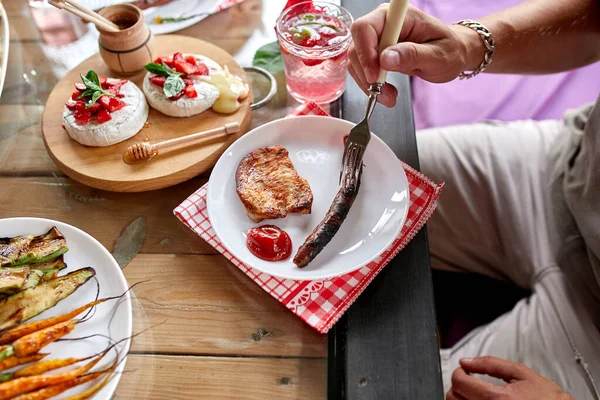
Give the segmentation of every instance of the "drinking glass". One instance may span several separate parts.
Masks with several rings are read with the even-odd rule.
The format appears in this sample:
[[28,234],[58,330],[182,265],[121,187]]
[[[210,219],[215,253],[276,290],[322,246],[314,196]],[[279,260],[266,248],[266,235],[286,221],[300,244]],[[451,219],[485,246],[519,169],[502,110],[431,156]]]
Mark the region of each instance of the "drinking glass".
[[301,102],[313,101],[320,104],[328,103],[340,97],[344,90],[347,72],[348,51],[351,41],[350,27],[353,19],[349,12],[343,8],[334,4],[326,2],[312,2],[308,1],[297,4],[284,11],[277,20],[276,30],[282,54],[287,88],[290,94],[297,100]]

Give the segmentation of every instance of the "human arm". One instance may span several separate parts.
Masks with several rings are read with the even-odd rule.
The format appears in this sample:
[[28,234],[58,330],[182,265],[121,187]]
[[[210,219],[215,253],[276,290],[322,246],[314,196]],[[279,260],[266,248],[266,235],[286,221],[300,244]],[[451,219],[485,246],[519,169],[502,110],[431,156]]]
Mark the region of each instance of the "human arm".
[[[486,72],[505,73],[536,74],[558,72],[575,68],[600,60],[600,0],[529,0],[517,6],[478,20],[491,30],[495,43],[495,54]],[[350,72],[363,91],[375,80],[380,66],[389,71],[396,71],[437,83],[445,82],[455,79],[460,72],[474,70],[481,64],[486,50],[480,37],[474,30],[454,24],[449,26],[411,6],[409,10],[397,44],[388,48],[381,55],[377,55],[377,45],[384,23],[387,6],[383,5],[372,12],[356,20],[352,28],[354,43],[350,50]],[[387,84],[379,101],[388,106],[395,104],[396,89]]]

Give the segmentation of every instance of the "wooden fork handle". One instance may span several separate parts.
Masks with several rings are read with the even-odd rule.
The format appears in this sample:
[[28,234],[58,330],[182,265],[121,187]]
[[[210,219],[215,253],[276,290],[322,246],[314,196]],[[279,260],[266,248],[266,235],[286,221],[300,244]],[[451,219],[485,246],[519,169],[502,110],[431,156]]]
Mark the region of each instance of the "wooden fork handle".
[[[408,9],[409,4],[409,0],[391,0],[388,8],[383,31],[380,39],[378,51],[379,55],[386,48],[397,43]],[[381,69],[376,83],[384,84],[387,76],[387,71]]]

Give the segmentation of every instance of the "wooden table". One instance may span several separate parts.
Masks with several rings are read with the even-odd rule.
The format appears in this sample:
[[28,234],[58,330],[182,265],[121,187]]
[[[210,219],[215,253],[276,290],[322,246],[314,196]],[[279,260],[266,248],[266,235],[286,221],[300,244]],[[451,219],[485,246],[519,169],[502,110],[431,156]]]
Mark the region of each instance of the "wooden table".
[[[40,33],[25,0],[3,0],[11,26],[10,56],[8,74],[0,105],[0,218],[20,216],[46,217],[70,223],[93,235],[112,252],[118,237],[133,222],[140,218],[146,224],[142,249],[123,270],[130,284],[152,278],[150,282],[134,290],[134,332],[154,327],[135,339],[115,399],[321,399],[325,398],[372,399],[434,399],[442,397],[439,362],[426,235],[424,231],[378,277],[330,334],[328,339],[307,326],[172,216],[172,209],[207,180],[208,173],[169,189],[137,194],[123,194],[98,191],[76,183],[62,174],[48,157],[41,138],[41,115],[50,90],[70,66],[60,55],[68,52],[84,58],[84,52],[48,44],[49,35]],[[242,65],[249,65],[256,48],[275,39],[272,26],[286,0],[269,0],[267,8],[260,0],[248,0],[179,33],[198,37],[216,44],[235,55]],[[418,168],[408,82],[404,77],[390,77],[403,89],[399,107],[393,111],[377,108],[373,130],[380,134],[402,159]],[[278,77],[279,93],[269,105],[254,112],[253,126],[284,116],[297,104],[287,95],[282,77]],[[351,81],[342,100],[332,104],[327,111],[358,122],[364,110],[364,97]],[[342,0],[342,4],[358,17],[376,6],[377,1]]]

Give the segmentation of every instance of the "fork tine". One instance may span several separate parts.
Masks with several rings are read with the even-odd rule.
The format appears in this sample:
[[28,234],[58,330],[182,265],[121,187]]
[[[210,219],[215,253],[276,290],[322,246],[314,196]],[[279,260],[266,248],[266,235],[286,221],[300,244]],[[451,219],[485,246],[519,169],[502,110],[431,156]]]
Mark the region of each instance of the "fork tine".
[[342,161],[340,167],[340,174],[338,184],[340,185],[342,182],[342,178],[344,174],[344,172],[346,168],[346,158],[348,150],[348,149],[351,144],[348,140],[345,144],[344,148],[344,152],[342,157]]

